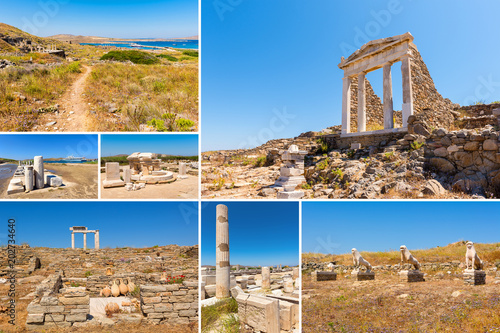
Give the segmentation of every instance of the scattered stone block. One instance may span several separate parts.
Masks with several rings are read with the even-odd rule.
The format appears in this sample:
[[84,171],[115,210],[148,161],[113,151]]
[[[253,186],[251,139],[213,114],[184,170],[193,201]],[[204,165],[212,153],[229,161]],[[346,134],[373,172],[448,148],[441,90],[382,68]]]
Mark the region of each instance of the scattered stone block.
[[361,281],[374,280],[375,278],[375,272],[371,271],[356,271],[356,270],[351,273],[351,277],[356,281]]
[[416,270],[403,270],[399,272],[399,277],[401,282],[406,282],[410,283],[415,282],[423,282],[425,281],[423,272]]
[[337,273],[333,272],[323,271],[316,271],[312,273],[312,280],[317,282],[322,281],[335,281],[337,278]]

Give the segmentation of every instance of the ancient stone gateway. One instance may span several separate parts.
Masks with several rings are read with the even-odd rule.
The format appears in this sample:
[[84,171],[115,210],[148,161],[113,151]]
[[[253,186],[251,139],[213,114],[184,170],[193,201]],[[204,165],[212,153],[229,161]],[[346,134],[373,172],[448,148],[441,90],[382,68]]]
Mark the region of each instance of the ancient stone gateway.
[[[410,64],[411,60],[411,52],[413,36],[409,33],[397,36],[370,41],[346,59],[342,58],[338,67],[344,71],[342,103],[342,124],[341,137],[394,132],[407,131],[407,118],[413,114],[413,104],[411,72]],[[367,117],[366,102],[366,74],[383,67],[383,117],[384,129],[366,132]],[[402,128],[395,128],[393,119],[394,115],[392,89],[391,66],[398,61],[402,62],[401,68],[402,76],[403,94],[402,117]],[[358,89],[357,132],[351,133],[351,84],[356,78],[358,82]]]
[[86,250],[87,248],[87,233],[93,233],[94,235],[95,248],[97,251],[100,247],[99,238],[99,230],[88,230],[87,227],[81,226],[74,226],[69,228],[71,232],[71,237],[72,249],[75,249],[75,233],[82,233],[83,235],[83,249]]

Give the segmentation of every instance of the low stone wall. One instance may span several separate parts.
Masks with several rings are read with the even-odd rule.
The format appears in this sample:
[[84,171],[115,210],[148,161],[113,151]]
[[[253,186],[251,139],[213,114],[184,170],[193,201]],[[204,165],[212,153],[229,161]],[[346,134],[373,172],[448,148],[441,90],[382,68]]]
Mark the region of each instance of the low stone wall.
[[353,137],[347,137],[341,138],[339,134],[326,135],[322,136],[328,144],[331,149],[349,149],[352,143],[360,143],[362,148],[373,146],[377,147],[381,146],[396,145],[396,142],[404,137],[406,133],[387,133],[381,134],[361,135]]
[[475,131],[465,130],[450,132],[443,129],[436,130],[427,138],[426,143],[425,156],[428,160],[428,167],[436,172],[441,175],[437,180],[445,184],[451,184],[451,189],[472,194],[486,195],[488,191],[498,197],[500,193],[500,133],[492,128],[483,129],[480,133]]
[[185,281],[181,284],[152,284],[140,286],[141,304],[141,311],[147,317],[148,321],[156,324],[160,323],[185,324],[198,321],[198,281]]
[[90,312],[90,296],[85,292],[85,288],[79,287],[76,288],[65,288],[56,296],[47,295],[36,299],[28,305],[27,310],[28,314],[26,324],[27,328],[37,330],[53,327],[64,327],[79,326],[79,323],[87,322],[87,318]]
[[333,281],[337,279],[337,273],[333,272],[323,271],[315,271],[310,275],[312,276],[312,280],[316,282],[323,281]]

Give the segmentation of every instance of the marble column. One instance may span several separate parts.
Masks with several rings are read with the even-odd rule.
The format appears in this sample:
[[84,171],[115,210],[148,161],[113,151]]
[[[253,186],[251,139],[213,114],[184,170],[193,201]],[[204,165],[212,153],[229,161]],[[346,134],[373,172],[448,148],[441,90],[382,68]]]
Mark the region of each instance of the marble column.
[[24,165],[25,179],[25,190],[28,192],[33,190],[34,188],[34,183],[33,166],[30,166],[26,165],[25,167]]
[[407,122],[409,116],[413,115],[413,97],[412,93],[411,72],[411,60],[409,54],[402,59],[401,69],[402,73],[403,99],[402,112],[402,127],[407,129],[408,125]]
[[186,163],[182,162],[180,162],[179,165],[179,177],[180,179],[184,179],[187,178],[186,172],[187,168]]
[[44,169],[43,156],[35,156],[34,159],[34,174],[35,182],[34,186],[36,189],[40,189],[44,188]]
[[87,248],[87,234],[85,231],[83,234],[83,249],[86,250]]
[[75,249],[75,235],[73,231],[71,234],[71,243],[72,249]]
[[299,278],[300,274],[299,276],[299,267],[294,267],[293,270],[293,279],[295,279]]
[[362,73],[358,75],[358,103],[357,132],[362,132],[366,131],[366,106],[365,83],[365,73]]
[[126,184],[131,183],[131,172],[130,168],[124,168],[124,177],[123,175],[124,181]]
[[269,289],[271,288],[270,273],[270,268],[268,267],[262,267],[261,276],[262,274],[262,281],[261,288],[264,289]]
[[342,107],[342,125],[341,134],[345,134],[350,133],[350,123],[351,101],[351,87],[352,79],[348,77],[343,77],[343,84]]
[[384,129],[390,129],[394,128],[393,113],[393,103],[392,82],[391,69],[392,63],[388,63],[383,66],[383,105],[384,125]]
[[228,213],[228,208],[224,205],[217,205],[216,208],[216,298],[221,299],[230,297],[230,270],[229,247],[229,236]]
[[94,235],[95,239],[95,248],[97,251],[100,247],[99,231],[100,230],[96,230]]

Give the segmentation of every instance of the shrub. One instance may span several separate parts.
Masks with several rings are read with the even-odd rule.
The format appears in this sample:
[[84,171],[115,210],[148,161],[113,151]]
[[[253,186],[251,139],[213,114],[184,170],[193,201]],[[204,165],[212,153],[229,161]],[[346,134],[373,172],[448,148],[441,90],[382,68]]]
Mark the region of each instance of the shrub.
[[254,164],[254,167],[261,167],[265,165],[266,164],[267,158],[264,156],[260,156],[262,157],[258,157]]
[[161,55],[157,55],[157,57],[167,59],[168,61],[175,62],[179,61],[179,59],[173,56],[166,54],[159,54]]
[[126,50],[124,51],[111,51],[101,57],[100,60],[110,60],[123,62],[127,61],[131,61],[135,64],[142,64],[149,65],[159,63],[159,59],[148,53],[135,50]]
[[176,131],[183,132],[190,131],[193,126],[195,125],[194,121],[188,119],[180,118],[176,119],[177,115],[173,113],[166,113],[161,116],[162,119],[158,119],[154,118],[146,123],[156,129],[156,131],[161,132],[167,132]]
[[199,52],[196,50],[184,50],[183,49],[182,54],[185,55],[192,57],[199,57]]
[[94,274],[90,271],[86,271],[85,273],[85,277],[88,277],[93,275]]

